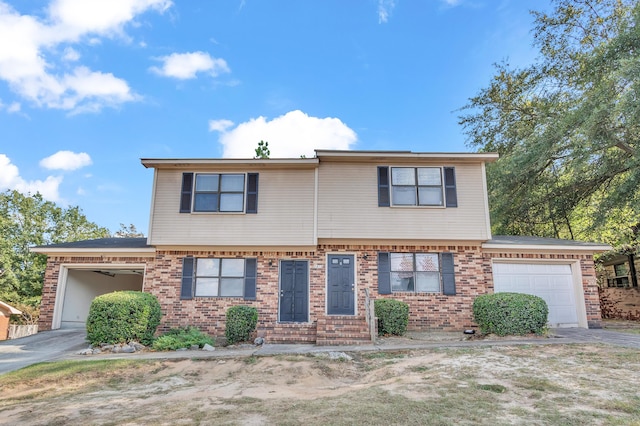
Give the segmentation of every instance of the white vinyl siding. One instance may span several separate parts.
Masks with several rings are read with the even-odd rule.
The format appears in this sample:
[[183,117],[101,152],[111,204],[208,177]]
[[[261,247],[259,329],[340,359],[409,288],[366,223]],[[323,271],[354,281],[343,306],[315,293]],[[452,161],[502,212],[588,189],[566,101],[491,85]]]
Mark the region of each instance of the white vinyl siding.
[[483,185],[484,180],[482,163],[417,164],[413,167],[455,167],[458,208],[434,207],[429,208],[407,207],[378,207],[377,166],[397,167],[393,164],[359,163],[328,163],[321,163],[319,171],[318,239],[355,239],[458,240],[475,241],[488,239],[489,219],[486,207],[486,195]]
[[[209,171],[189,170],[174,170],[158,169],[156,180],[151,226],[151,245],[229,246],[260,246],[315,245],[314,234],[314,170],[257,170],[260,174],[260,180],[258,201],[259,205],[258,214],[210,214],[202,213],[179,214],[182,172],[209,173]],[[222,173],[235,174],[244,173],[248,170],[226,170]]]

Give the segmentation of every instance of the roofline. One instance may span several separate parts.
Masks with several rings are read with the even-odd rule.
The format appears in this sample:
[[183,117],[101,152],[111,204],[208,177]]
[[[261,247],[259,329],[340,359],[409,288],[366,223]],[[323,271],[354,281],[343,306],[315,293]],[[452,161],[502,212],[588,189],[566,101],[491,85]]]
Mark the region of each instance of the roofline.
[[10,315],[18,315],[22,314],[22,311],[18,310],[18,309],[4,302],[0,301],[0,308],[2,308],[10,313]]
[[141,158],[140,161],[145,168],[170,168],[180,169],[193,167],[202,168],[207,168],[212,167],[219,168],[223,166],[227,167],[248,166],[255,168],[316,168],[319,162],[318,158],[275,158],[265,159],[209,158]]
[[482,246],[483,249],[508,251],[519,250],[544,251],[570,251],[593,252],[603,252],[611,250],[611,246],[604,244],[582,245],[569,245],[537,244],[511,244],[489,243],[483,243]]
[[47,254],[70,254],[77,253],[100,254],[104,253],[113,254],[139,254],[144,257],[153,256],[156,251],[156,247],[130,248],[91,248],[69,247],[59,247],[53,248],[45,246],[41,247],[33,247],[29,250],[34,253]]
[[495,161],[499,158],[499,154],[494,152],[482,153],[446,152],[423,152],[401,151],[356,151],[334,150],[315,150],[317,157],[321,159],[338,160],[346,160],[365,159],[374,161],[376,160],[397,159],[420,160],[436,160],[441,161],[443,160],[463,162],[491,162]]

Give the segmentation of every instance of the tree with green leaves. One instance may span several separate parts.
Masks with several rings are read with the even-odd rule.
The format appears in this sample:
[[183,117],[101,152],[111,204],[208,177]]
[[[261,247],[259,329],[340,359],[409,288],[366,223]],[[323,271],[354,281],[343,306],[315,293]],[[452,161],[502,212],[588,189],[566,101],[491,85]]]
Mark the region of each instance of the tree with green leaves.
[[258,143],[258,147],[255,150],[255,159],[266,159],[270,158],[270,151],[268,146],[268,142],[262,140]]
[[41,297],[44,273],[46,266],[46,255],[29,252],[29,248],[34,246],[105,237],[109,237],[109,231],[89,221],[78,207],[59,208],[55,203],[44,200],[40,194],[25,195],[17,191],[7,191],[0,194],[0,299],[19,308],[23,305],[38,307]]
[[517,70],[506,64],[499,64],[488,86],[471,99],[460,118],[470,145],[482,151],[497,151],[502,158],[488,166],[489,195],[494,233],[532,235],[563,238],[600,240],[613,244],[624,243],[631,235],[631,226],[640,219],[640,3],[628,0],[554,0],[551,13],[534,12],[534,42],[540,53],[538,62]]
[[120,222],[120,229],[113,234],[113,237],[118,238],[140,238],[145,237],[143,233],[138,231],[134,224],[126,225]]

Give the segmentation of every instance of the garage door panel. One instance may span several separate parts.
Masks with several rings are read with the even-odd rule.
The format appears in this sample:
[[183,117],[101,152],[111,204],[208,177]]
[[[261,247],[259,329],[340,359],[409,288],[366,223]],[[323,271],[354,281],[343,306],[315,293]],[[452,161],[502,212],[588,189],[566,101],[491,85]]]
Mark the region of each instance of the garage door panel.
[[570,265],[564,264],[543,264],[494,263],[494,292],[512,292],[529,294],[541,297],[547,304],[549,308],[548,322],[553,326],[578,326],[578,318],[574,290],[573,278]]

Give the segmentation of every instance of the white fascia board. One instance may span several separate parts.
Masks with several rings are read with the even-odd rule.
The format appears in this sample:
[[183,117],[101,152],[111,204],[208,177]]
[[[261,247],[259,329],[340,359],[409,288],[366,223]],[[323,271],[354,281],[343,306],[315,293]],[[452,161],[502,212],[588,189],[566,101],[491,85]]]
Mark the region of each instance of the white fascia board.
[[92,256],[104,254],[113,255],[120,254],[128,256],[137,255],[141,257],[151,257],[155,255],[156,250],[154,247],[146,248],[129,249],[115,248],[88,248],[84,249],[80,248],[58,248],[38,247],[34,247],[29,250],[34,253],[49,254],[53,254],[57,255],[62,254],[71,254],[90,255]]
[[569,251],[592,252],[603,252],[611,250],[613,248],[608,245],[542,245],[520,244],[515,244],[511,245],[507,244],[483,243],[481,248],[489,250],[516,251]]

